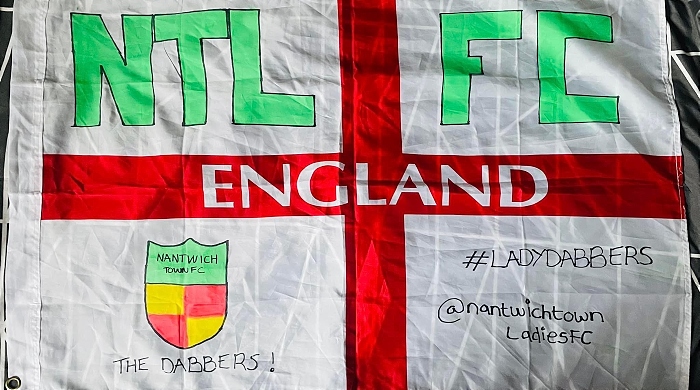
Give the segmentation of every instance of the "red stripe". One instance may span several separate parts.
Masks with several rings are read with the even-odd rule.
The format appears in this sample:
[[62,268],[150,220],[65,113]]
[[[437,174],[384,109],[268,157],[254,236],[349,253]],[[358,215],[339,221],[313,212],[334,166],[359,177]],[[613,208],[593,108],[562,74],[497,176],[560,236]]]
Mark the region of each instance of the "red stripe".
[[191,285],[184,287],[184,316],[188,318],[197,317],[203,317],[222,316],[226,315],[227,309],[227,285]]
[[[355,207],[356,324],[357,374],[358,389],[390,389],[403,390],[407,388],[406,355],[406,328],[405,243],[402,212],[411,209],[391,207]],[[401,141],[400,90],[396,4],[394,0],[351,0],[353,10],[352,29],[352,46],[354,90],[352,112],[352,133],[343,140],[352,139],[354,149],[353,162],[365,162],[369,164],[373,181],[380,184],[386,178],[395,177],[405,164]],[[373,189],[373,196],[386,196],[390,190],[386,184]]]
[[[44,155],[43,219],[113,219],[120,220],[186,218],[295,216],[339,214],[341,209],[311,206],[300,198],[295,188],[300,171],[314,161],[338,161],[338,155],[298,155],[255,157],[191,156],[123,157],[113,156]],[[240,181],[240,165],[250,166],[278,188],[282,190],[283,164],[289,164],[293,183],[291,207],[283,207],[272,198],[254,185],[250,185],[251,208],[243,208]],[[218,172],[216,182],[232,183],[234,189],[217,191],[219,202],[234,201],[234,208],[205,208],[202,186],[202,164],[223,165],[232,165],[232,172]],[[340,172],[333,167],[320,168],[314,176],[314,183],[318,184],[313,195],[322,200],[333,200]]]
[[[407,156],[406,160],[419,168],[425,182],[430,186],[437,206],[424,206],[417,195],[402,200],[396,205],[412,214],[487,215],[506,215],[663,218],[675,219],[684,218],[682,203],[682,178],[679,168],[681,157],[664,157],[633,154],[617,155],[564,155],[461,157],[441,156]],[[548,177],[548,194],[542,201],[534,205],[522,208],[504,207],[500,206],[499,166],[530,166],[540,169]],[[489,166],[491,189],[491,202],[489,207],[482,207],[470,196],[458,188],[450,186],[450,205],[444,208],[441,204],[442,195],[440,165],[449,165],[469,183],[481,183],[481,165]],[[534,183],[531,176],[525,174],[512,177],[514,200],[528,200],[534,195]]]
[[[403,194],[396,206],[385,206],[387,210],[379,212],[380,206],[355,206],[353,163],[349,163],[342,172],[336,167],[321,167],[312,178],[311,191],[314,197],[326,201],[334,200],[339,185],[349,188],[350,204],[343,207],[322,207],[308,204],[298,193],[297,182],[300,171],[311,163],[321,161],[338,161],[339,155],[300,155],[253,157],[209,156],[165,156],[141,157],[44,155],[43,219],[98,219],[123,220],[189,218],[255,218],[277,216],[300,216],[345,215],[350,222],[363,224],[379,217],[384,212],[399,216],[406,214],[495,215],[533,215],[603,217],[683,218],[678,166],[681,158],[638,155],[549,155],[527,156],[476,156],[472,157],[399,155],[395,156],[363,156],[359,152],[354,156],[359,161],[369,161],[370,197],[390,200],[408,164],[414,164],[431,190],[436,206],[425,206],[416,193]],[[523,208],[504,207],[500,206],[499,165],[522,165],[537,167],[547,176],[549,189],[547,196],[537,204]],[[279,189],[283,189],[283,164],[289,164],[291,173],[291,203],[289,207],[283,206],[255,185],[250,183],[250,208],[243,208],[240,173],[241,165],[249,166]],[[447,165],[469,183],[482,189],[481,165],[489,166],[491,185],[490,206],[484,207],[462,190],[451,184],[449,206],[442,206],[441,165]],[[205,208],[202,175],[202,165],[227,165],[232,171],[216,173],[217,183],[231,183],[233,189],[217,189],[217,201],[234,203],[234,208]],[[517,199],[528,200],[532,195],[535,186],[530,175],[512,175]]]
[[148,314],[148,321],[155,332],[165,341],[179,348],[186,348],[188,345],[186,317],[182,315],[158,315]]
[[[340,159],[345,165],[346,170],[341,174],[340,179],[341,185],[347,186],[349,199],[355,199],[354,176],[354,157],[355,107],[356,87],[354,59],[354,0],[338,0],[339,36],[340,43],[339,48],[341,75],[342,111],[342,148]],[[356,254],[356,230],[355,209],[352,202],[342,207],[344,218],[345,251],[346,265],[346,310],[345,359],[347,386],[348,390],[358,389],[357,356],[357,321]]]

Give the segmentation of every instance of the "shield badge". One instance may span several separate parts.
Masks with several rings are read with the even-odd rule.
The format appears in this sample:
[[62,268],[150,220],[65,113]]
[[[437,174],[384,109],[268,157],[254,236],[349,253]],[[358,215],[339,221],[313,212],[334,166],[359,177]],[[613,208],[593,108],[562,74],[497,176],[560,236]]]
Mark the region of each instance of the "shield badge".
[[145,306],[148,321],[154,331],[166,342],[180,349],[191,348],[215,337],[223,326],[227,311],[227,279],[228,241],[213,245],[204,245],[190,238],[180,244],[170,246],[148,241],[145,280]]

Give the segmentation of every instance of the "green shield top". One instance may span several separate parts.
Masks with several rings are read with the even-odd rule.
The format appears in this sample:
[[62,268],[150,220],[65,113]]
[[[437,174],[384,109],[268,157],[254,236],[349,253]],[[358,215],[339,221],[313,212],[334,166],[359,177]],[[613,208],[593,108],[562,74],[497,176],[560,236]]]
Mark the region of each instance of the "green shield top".
[[162,245],[148,241],[145,283],[183,285],[221,285],[226,284],[228,241],[213,245],[204,245],[190,238],[180,244],[171,246]]

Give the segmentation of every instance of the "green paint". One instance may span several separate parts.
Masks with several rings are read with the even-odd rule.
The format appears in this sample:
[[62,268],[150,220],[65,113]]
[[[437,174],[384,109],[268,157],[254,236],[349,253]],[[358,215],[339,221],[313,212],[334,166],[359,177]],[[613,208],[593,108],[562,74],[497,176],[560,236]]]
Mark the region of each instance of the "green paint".
[[226,284],[227,261],[228,251],[228,241],[212,246],[202,245],[190,238],[181,244],[174,246],[163,246],[149,241],[147,250],[146,283],[186,285],[201,284]]
[[315,107],[314,96],[266,93],[262,91],[261,47],[258,10],[208,10],[194,12],[149,16],[123,16],[124,54],[123,57],[99,15],[72,14],[73,45],[75,72],[76,126],[89,127],[101,125],[101,108],[102,75],[105,75],[124,126],[154,126],[155,102],[151,57],[154,42],[176,40],[183,99],[183,126],[202,125],[207,122],[207,82],[203,50],[203,39],[230,39],[233,65],[233,120],[235,124],[260,125],[315,126]]
[[483,75],[482,58],[469,56],[469,41],[477,40],[521,39],[522,35],[522,16],[520,11],[497,11],[491,12],[441,14],[441,28],[443,72],[442,109],[442,124],[446,125],[469,124],[469,112],[471,81],[472,75]]
[[119,114],[124,124],[128,126],[146,126],[154,124],[154,98],[151,56],[153,45],[151,16],[123,16],[124,55],[123,57],[106,28],[100,15],[72,14],[71,21],[75,77],[75,125],[79,127],[99,126],[101,119],[102,75],[105,75]]
[[234,73],[233,102],[233,120],[234,124],[263,125],[315,126],[314,96],[275,94],[262,92],[262,81],[260,49],[259,10],[230,10],[230,16],[231,40],[230,40]]
[[599,122],[614,123],[619,122],[617,97],[572,95],[566,93],[565,65],[566,39],[575,38],[612,43],[612,21],[610,17],[604,15],[542,11],[538,15],[538,58],[540,93],[539,114],[541,123]]
[[204,39],[221,39],[228,38],[227,12],[223,10],[213,10],[176,14],[155,16],[155,38],[157,42],[172,40],[176,40],[177,42],[180,71],[182,81],[183,109],[184,114],[183,125],[188,126],[205,124],[207,120],[207,84],[202,43]]

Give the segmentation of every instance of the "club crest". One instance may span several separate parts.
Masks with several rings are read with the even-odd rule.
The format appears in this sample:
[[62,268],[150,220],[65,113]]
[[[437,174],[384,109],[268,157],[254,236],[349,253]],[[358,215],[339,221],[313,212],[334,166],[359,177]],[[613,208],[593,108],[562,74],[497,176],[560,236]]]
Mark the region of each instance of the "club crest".
[[215,337],[223,326],[227,311],[227,279],[228,241],[213,245],[204,245],[190,238],[180,244],[170,246],[148,241],[145,277],[145,308],[148,321],[154,331],[166,342],[180,349],[191,348]]

